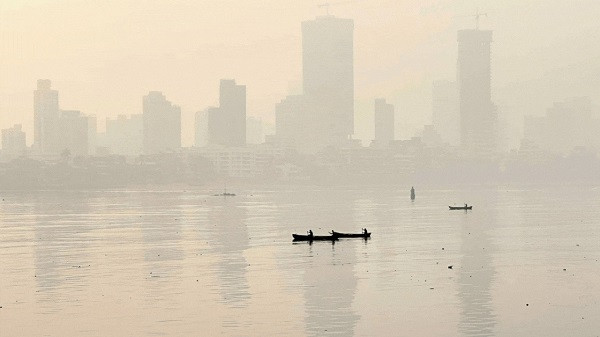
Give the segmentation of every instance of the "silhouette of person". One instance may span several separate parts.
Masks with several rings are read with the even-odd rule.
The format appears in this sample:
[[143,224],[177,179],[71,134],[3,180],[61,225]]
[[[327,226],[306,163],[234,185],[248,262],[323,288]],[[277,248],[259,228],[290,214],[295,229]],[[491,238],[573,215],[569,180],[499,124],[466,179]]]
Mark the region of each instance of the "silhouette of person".
[[368,233],[366,228],[363,228],[363,234],[367,235],[366,234]]
[[465,203],[465,208],[467,208],[467,203]]
[[313,237],[313,233],[312,230],[309,230],[308,232],[308,236]]

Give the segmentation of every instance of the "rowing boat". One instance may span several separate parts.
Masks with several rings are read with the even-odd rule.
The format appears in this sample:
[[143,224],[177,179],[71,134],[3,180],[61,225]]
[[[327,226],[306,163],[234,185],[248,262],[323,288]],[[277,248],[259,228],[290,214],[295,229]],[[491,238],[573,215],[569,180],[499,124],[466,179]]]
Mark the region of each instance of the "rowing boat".
[[311,235],[313,236],[308,235],[292,234],[293,238],[293,241],[334,241],[338,239],[338,237],[332,235],[326,236],[319,236]]
[[371,235],[371,233],[364,233],[364,232],[359,234],[353,233],[343,233],[332,231],[332,236],[334,236],[340,238],[369,238]]
[[472,207],[474,206],[449,206],[449,209],[452,210],[472,210]]

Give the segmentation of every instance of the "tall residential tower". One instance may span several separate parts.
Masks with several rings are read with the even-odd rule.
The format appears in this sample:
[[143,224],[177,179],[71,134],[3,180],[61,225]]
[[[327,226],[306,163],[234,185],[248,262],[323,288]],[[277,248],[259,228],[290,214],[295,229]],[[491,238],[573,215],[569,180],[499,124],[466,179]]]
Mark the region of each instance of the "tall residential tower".
[[460,118],[459,111],[458,94],[456,82],[446,81],[436,81],[433,83],[432,96],[432,112],[433,126],[441,138],[442,142],[452,146],[456,146],[460,144]]
[[235,80],[230,80],[222,79],[220,82],[220,90],[219,107],[207,109],[208,125],[208,144],[236,147],[240,147],[246,145],[246,86],[236,84]]
[[148,95],[143,97],[143,143],[144,155],[170,152],[177,152],[181,146],[181,111],[180,107],[173,105],[161,92],[151,91]]
[[458,35],[458,51],[457,74],[459,97],[460,125],[461,137],[461,147],[466,151],[476,156],[488,156],[496,152],[497,134],[497,118],[496,109],[491,99],[491,53],[492,31],[475,29],[473,30],[459,30]]
[[375,145],[383,147],[389,146],[391,141],[393,141],[395,137],[395,130],[394,126],[395,122],[394,113],[394,107],[392,104],[388,104],[385,99],[375,99],[374,108],[374,127]]
[[34,136],[33,147],[40,153],[52,153],[58,151],[58,129],[59,110],[58,91],[51,89],[51,80],[43,79],[37,80],[37,88],[34,92]]
[[354,20],[337,18],[329,15],[316,18],[316,20],[302,22],[303,76],[303,91],[306,98],[307,108],[303,113],[307,115],[303,119],[305,129],[311,133],[303,136],[306,140],[314,143],[313,151],[329,145],[338,146],[343,144],[354,134],[354,83],[353,40]]

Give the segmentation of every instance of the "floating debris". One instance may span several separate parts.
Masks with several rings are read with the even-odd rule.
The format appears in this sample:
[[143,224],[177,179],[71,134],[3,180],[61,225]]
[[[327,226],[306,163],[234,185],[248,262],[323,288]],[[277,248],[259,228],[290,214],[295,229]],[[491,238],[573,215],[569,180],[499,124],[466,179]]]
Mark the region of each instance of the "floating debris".
[[453,269],[453,265],[449,265],[448,268],[449,269]]

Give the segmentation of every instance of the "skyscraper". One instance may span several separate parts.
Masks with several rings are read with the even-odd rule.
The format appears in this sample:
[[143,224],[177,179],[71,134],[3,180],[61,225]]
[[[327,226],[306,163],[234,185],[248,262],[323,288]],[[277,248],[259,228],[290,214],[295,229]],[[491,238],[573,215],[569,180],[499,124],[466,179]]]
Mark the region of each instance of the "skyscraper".
[[374,108],[374,125],[375,141],[375,145],[385,147],[389,146],[390,142],[395,139],[394,128],[395,119],[394,116],[394,105],[386,103],[386,99],[375,99]]
[[227,121],[227,135],[224,145],[237,146],[244,146],[246,143],[246,85],[237,85],[235,80],[226,80],[224,79],[220,81],[220,111]]
[[458,92],[456,82],[446,81],[437,81],[433,83],[432,96],[432,111],[433,125],[435,129],[439,134],[443,142],[456,147],[460,143],[460,121],[458,97]]
[[226,141],[227,129],[227,120],[223,115],[218,107],[209,107],[204,111],[207,119],[207,130],[208,134],[207,139],[207,144],[214,145],[224,145],[228,142]]
[[275,106],[276,128],[276,135],[278,140],[283,143],[297,148],[299,151],[304,152],[302,147],[307,145],[307,137],[301,137],[309,134],[302,128],[307,124],[306,117],[306,100],[304,95],[289,95]]
[[120,115],[115,119],[106,118],[106,143],[112,153],[120,155],[137,156],[143,153],[143,117],[140,113],[135,115],[131,115],[129,118],[125,115]]
[[57,130],[58,124],[59,112],[58,91],[51,89],[51,81],[46,79],[41,79],[37,81],[37,90],[34,91],[34,140],[33,145],[36,150],[41,153],[53,153],[57,151],[58,141],[58,134]]
[[484,156],[492,154],[496,151],[497,119],[496,109],[491,99],[491,53],[492,31],[475,29],[473,30],[459,30],[458,35],[458,53],[457,72],[459,92],[461,143],[463,149],[477,156]]
[[353,33],[354,27],[353,20],[336,18],[328,15],[317,18],[311,21],[302,22],[303,76],[303,91],[309,105],[304,112],[308,117],[304,119],[308,124],[306,129],[310,130],[312,134],[306,136],[322,146],[342,144],[354,134],[354,82],[353,59]]
[[228,146],[244,146],[246,143],[246,85],[236,85],[235,80],[226,80],[224,79],[220,81],[220,91],[219,108],[211,108],[208,112],[208,121],[209,143],[214,144]]
[[153,154],[178,151],[181,146],[181,111],[180,107],[173,105],[161,92],[151,91],[148,95],[143,97],[143,136],[144,154]]
[[72,156],[87,156],[89,153],[89,124],[89,117],[83,115],[80,111],[72,110],[61,110],[58,122],[58,129],[60,132],[60,136],[57,143],[58,154],[67,153]]

